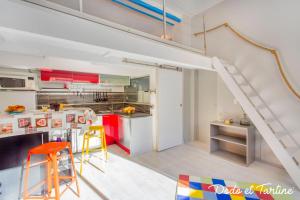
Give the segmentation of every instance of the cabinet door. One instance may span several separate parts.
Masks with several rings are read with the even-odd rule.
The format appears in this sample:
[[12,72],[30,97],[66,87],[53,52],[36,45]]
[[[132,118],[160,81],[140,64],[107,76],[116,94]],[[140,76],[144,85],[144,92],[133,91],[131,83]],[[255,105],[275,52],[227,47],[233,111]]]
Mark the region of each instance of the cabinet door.
[[110,75],[105,74],[101,74],[100,77],[100,83],[103,85],[111,85],[122,86],[126,86],[130,85],[130,80],[129,76]]
[[118,115],[110,114],[108,115],[104,115],[102,119],[103,121],[103,126],[105,127],[106,141],[107,145],[115,144],[114,143],[114,142],[119,140],[119,117]]
[[183,83],[182,72],[174,71],[175,70],[157,69],[157,102],[158,100],[157,117],[157,150],[161,151],[162,150],[167,149],[179,145],[183,143],[183,137],[182,114],[182,103]]

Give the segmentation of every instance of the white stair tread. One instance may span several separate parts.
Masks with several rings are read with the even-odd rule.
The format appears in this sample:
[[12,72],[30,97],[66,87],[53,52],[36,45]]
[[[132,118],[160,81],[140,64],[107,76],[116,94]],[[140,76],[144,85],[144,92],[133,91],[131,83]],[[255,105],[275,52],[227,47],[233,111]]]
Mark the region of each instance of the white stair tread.
[[297,165],[300,167],[300,163],[299,160],[298,160],[294,157],[292,158],[296,164]]
[[296,147],[291,147],[289,148],[290,147],[286,148],[287,152],[292,156],[297,156],[295,155],[300,154],[300,148]]
[[275,131],[274,134],[277,138],[280,138],[288,135],[286,132],[280,131]]
[[[290,143],[293,141],[293,138],[279,138],[276,136],[277,126],[274,126],[278,123],[283,127],[281,128],[286,129],[276,117],[269,108],[268,104],[264,103],[263,99],[258,95],[251,97],[245,92],[242,85],[246,83],[251,86],[251,85],[239,70],[234,66],[225,66],[220,62],[218,58],[213,58],[213,63],[214,67],[220,76],[228,87],[228,88],[239,102],[253,123],[257,128],[270,147],[281,162],[289,174],[293,179],[298,187],[300,189],[300,146],[295,141],[295,145],[292,147]],[[261,113],[265,109],[269,110],[271,115]],[[240,72],[237,74],[231,74],[234,69],[235,67],[235,71]],[[271,120],[273,122],[267,122],[266,118]],[[288,133],[285,129],[283,132]],[[226,70],[230,68],[232,70]],[[281,145],[278,145],[280,141]],[[254,92],[256,92],[254,88]],[[283,139],[285,142],[284,144]]]
[[238,71],[228,68],[227,67],[227,71],[232,74],[234,75],[238,75],[240,73]]

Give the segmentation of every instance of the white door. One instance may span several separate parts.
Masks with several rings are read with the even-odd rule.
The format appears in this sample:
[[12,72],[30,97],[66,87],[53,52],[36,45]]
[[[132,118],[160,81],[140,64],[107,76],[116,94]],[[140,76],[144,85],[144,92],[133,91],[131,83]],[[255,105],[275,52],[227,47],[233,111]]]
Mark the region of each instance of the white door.
[[161,69],[157,69],[157,98],[158,103],[157,112],[157,150],[159,151],[163,150],[179,145],[183,143],[183,137],[182,114],[182,105],[183,81],[182,72],[177,71],[173,70]]

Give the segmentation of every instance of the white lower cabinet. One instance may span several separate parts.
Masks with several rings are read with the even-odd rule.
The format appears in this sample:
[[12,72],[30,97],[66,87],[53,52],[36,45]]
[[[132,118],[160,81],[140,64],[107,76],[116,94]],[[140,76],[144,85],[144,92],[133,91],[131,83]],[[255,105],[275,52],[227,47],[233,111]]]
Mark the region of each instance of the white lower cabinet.
[[152,151],[153,149],[152,125],[152,116],[147,116],[143,117],[138,117],[134,118],[128,117],[122,117],[122,122],[123,132],[120,136],[120,143],[130,150],[130,154],[131,156],[135,156],[141,154]]

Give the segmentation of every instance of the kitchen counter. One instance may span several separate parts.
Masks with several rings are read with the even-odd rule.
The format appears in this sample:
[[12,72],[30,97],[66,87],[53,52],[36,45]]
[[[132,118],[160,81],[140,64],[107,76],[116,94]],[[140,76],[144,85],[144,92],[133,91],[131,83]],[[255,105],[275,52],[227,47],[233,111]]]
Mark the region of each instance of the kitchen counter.
[[18,166],[22,165],[23,160],[26,159],[27,154],[28,150],[43,143],[48,142],[48,132],[43,132],[38,131],[27,134],[11,135],[15,137],[1,137],[0,140],[0,154],[1,158],[0,169],[1,170]]
[[10,137],[14,137],[24,135],[28,135],[35,134],[43,132],[48,132],[51,130],[49,129],[47,130],[43,129],[45,130],[41,131],[34,130],[24,133],[24,131],[17,131],[12,133],[6,134],[2,134],[0,135],[0,139]]
[[124,149],[129,151],[131,156],[134,156],[142,154],[148,152],[152,151],[153,147],[152,121],[152,116],[148,114],[149,115],[138,115],[138,113],[134,115],[136,116],[127,116],[121,117],[120,121],[120,125],[121,129],[118,142],[120,146]]
[[98,121],[105,126],[106,138],[108,145],[116,143],[117,145],[132,156],[135,156],[144,153],[152,151],[153,147],[152,121],[152,114],[139,112],[129,115],[125,114],[121,112],[108,112],[110,111],[98,114]]
[[147,117],[152,116],[151,114],[147,113],[142,113],[140,112],[129,115],[121,112],[102,112],[104,113],[100,113],[96,114],[99,116],[108,115],[114,114],[119,115],[126,118],[132,118]]
[[136,118],[143,117],[147,117],[151,116],[151,114],[145,113],[135,113],[130,115],[122,113],[116,113],[114,114],[118,114],[123,117],[128,118]]
[[[20,199],[19,192],[22,187],[23,174],[24,170],[23,166],[26,161],[28,150],[34,147],[44,143],[48,142],[48,132],[35,132],[31,134],[21,135],[10,137],[0,138],[0,154],[1,158],[0,167],[0,181],[2,186],[1,189],[0,199]],[[39,165],[30,169],[30,183],[37,183],[44,179],[44,165]],[[44,159],[44,155],[35,155],[33,159],[35,163],[36,162]]]
[[10,115],[5,113],[0,114],[0,138],[12,137],[13,136],[25,135],[37,132],[47,132],[59,130],[65,130],[76,127],[79,128],[85,127],[88,120],[92,120],[91,116],[89,116],[85,111],[89,108],[77,108],[75,109],[67,109],[63,111],[59,111],[55,112],[56,111],[42,112],[37,110],[35,111],[30,111],[14,115]]

